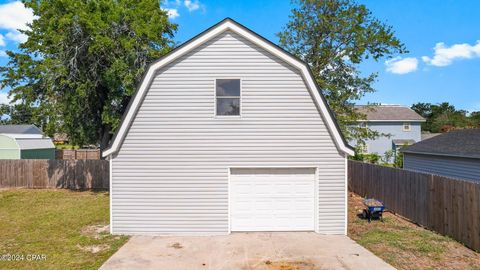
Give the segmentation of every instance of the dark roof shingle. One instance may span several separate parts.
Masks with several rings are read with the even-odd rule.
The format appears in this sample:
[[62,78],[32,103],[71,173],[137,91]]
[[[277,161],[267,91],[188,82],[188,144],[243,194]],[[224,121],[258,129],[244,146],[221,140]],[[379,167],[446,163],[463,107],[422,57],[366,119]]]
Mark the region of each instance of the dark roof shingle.
[[435,154],[442,155],[474,158],[480,158],[480,129],[464,129],[462,130],[454,130],[417,143],[405,148],[402,152],[411,153]]
[[1,133],[8,134],[42,134],[42,132],[39,128],[34,125],[0,125],[0,135]]
[[355,108],[361,113],[366,115],[366,121],[401,121],[405,120],[410,121],[425,121],[425,119],[414,111],[408,107],[397,105],[380,105],[376,106],[356,105]]

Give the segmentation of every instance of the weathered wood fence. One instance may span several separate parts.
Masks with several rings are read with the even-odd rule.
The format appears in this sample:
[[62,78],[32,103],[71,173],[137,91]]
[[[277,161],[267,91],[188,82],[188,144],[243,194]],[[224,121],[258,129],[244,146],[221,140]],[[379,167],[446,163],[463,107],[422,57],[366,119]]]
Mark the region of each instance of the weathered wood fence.
[[349,190],[363,196],[373,197],[382,201],[388,209],[401,215],[425,227],[444,235],[449,236],[463,243],[474,250],[480,251],[480,184],[473,182],[449,178],[428,174],[409,171],[354,161],[348,161],[348,180]]
[[56,150],[56,159],[65,159],[63,160],[72,159],[76,159],[80,160],[91,159],[97,160],[101,158],[100,151],[99,149],[59,149],[61,150]]
[[109,189],[109,162],[104,160],[29,160],[0,160],[0,188],[49,188],[86,189]]

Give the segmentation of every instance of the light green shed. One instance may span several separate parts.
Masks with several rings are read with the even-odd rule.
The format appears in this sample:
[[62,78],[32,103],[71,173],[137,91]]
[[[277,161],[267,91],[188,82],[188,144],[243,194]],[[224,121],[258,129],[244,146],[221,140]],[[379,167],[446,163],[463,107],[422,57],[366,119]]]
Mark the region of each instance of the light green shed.
[[0,135],[0,159],[20,159],[21,156],[19,147],[15,139],[5,135]]
[[55,159],[55,147],[53,143],[50,138],[17,138],[3,134],[0,134],[0,159]]

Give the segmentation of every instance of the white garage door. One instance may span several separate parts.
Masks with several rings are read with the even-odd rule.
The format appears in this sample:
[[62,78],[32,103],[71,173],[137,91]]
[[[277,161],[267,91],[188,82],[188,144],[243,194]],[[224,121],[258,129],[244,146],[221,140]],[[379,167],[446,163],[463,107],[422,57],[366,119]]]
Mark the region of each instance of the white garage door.
[[314,231],[314,218],[315,170],[307,168],[292,168],[290,169],[232,169],[230,177],[230,209],[231,231]]

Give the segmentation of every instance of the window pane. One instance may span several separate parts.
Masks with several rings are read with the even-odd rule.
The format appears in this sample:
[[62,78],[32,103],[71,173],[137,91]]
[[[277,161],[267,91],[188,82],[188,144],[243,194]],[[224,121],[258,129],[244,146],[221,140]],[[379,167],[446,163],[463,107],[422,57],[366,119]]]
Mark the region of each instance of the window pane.
[[216,82],[216,95],[219,96],[240,96],[240,80],[238,79],[217,79]]
[[216,103],[217,109],[217,115],[240,115],[240,99],[238,98],[217,98],[217,105]]

